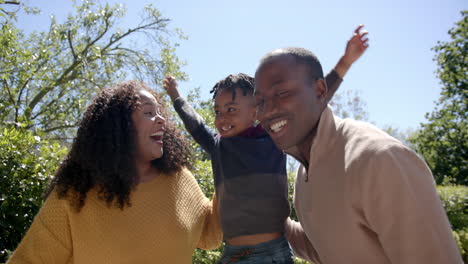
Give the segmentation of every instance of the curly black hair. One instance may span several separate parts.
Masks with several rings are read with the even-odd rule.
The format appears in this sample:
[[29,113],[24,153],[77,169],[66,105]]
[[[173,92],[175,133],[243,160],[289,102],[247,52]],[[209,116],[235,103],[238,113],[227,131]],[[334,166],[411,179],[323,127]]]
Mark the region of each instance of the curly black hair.
[[[73,207],[78,211],[84,206],[88,191],[93,188],[97,188],[99,199],[103,200],[109,207],[113,204],[121,209],[130,205],[130,194],[138,182],[138,177],[136,173],[136,130],[131,117],[132,112],[137,108],[140,102],[138,94],[139,90],[146,90],[153,94],[161,106],[162,115],[167,116],[168,111],[160,96],[142,82],[134,81],[127,81],[102,90],[87,108],[80,122],[77,133],[70,150],[58,169],[55,176],[50,183],[45,194],[46,198],[55,188],[59,198],[67,198]],[[192,157],[188,142],[174,124],[167,120],[165,125],[166,129],[164,136],[163,153],[162,157],[151,162],[152,166],[162,173],[166,174],[177,173],[185,167],[190,167]]]
[[232,92],[232,100],[234,100],[236,96],[236,88],[239,88],[244,96],[248,95],[253,95],[255,82],[253,77],[243,73],[240,73],[236,75],[230,75],[216,83],[210,92],[213,93],[213,101],[219,92],[223,90],[227,90]]

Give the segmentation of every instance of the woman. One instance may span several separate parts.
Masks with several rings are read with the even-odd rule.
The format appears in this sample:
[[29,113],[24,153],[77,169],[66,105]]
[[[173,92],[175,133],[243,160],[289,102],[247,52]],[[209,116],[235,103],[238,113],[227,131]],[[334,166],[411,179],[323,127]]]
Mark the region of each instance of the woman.
[[186,168],[190,163],[188,146],[177,129],[162,117],[165,109],[157,100],[154,92],[142,83],[130,81],[102,91],[86,110],[69,153],[61,165],[49,188],[48,197],[25,236],[8,263],[191,263],[191,257],[195,248],[211,249],[219,246],[222,239],[215,201],[211,203],[203,194],[195,179]]

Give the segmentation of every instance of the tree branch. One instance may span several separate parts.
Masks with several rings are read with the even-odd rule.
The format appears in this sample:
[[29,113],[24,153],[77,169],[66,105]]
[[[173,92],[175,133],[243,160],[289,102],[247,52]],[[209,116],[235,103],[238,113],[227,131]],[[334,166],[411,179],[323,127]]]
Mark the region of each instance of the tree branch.
[[0,8],[0,11],[6,15],[8,16],[9,14],[9,12],[5,11],[5,10]]
[[11,102],[14,106],[15,104],[15,100],[14,102],[13,95],[12,96],[11,91],[7,81],[3,79],[4,88],[5,86],[8,93],[10,101],[10,104]]
[[27,84],[32,80],[34,75],[48,62],[46,61],[45,61],[39,65],[38,66],[30,75],[26,80],[22,86],[19,90],[18,96],[17,99],[17,104],[20,105],[20,100],[21,102],[22,95],[25,89]]
[[[29,119],[33,111],[33,110],[43,97],[53,89],[54,87],[59,85],[70,79],[70,76],[66,76],[81,64],[83,60],[76,60],[76,58],[73,62],[54,83],[54,84],[44,88],[40,91],[35,96],[28,106],[25,113],[25,117]],[[161,23],[171,21],[168,19],[159,19],[154,22],[139,26],[133,29],[129,29],[126,33],[113,39],[112,36],[108,43],[101,51],[103,51],[124,38],[133,33],[141,30],[150,28],[153,26]],[[98,41],[108,32],[109,28],[109,17],[106,17],[105,22],[105,29],[93,40],[89,42],[86,46],[80,53],[82,54],[86,54],[88,49]],[[93,58],[91,61],[95,60],[97,58]],[[159,27],[154,29],[157,30]]]
[[19,110],[16,104],[15,103],[14,99],[7,81],[5,80],[3,80],[4,86],[5,86],[8,93],[9,98],[10,102],[13,106],[15,110],[15,117],[14,119],[16,123],[18,120],[18,110]]
[[16,1],[5,1],[4,4],[9,4],[20,5],[20,2]]
[[[41,90],[33,99],[30,103],[26,113],[25,114],[26,118],[30,118],[33,110],[40,100],[56,86],[59,85],[71,77],[66,78],[67,74],[75,69],[79,65],[81,64],[83,60],[78,60],[78,59],[69,38],[70,47],[72,48],[72,53],[74,53],[74,59],[72,65],[68,68],[65,71],[57,80],[54,84]],[[106,25],[104,30],[93,40],[79,53],[82,54],[86,54],[88,49],[103,37],[107,32],[109,28],[109,20],[108,22],[109,17],[106,17],[105,22]]]
[[142,25],[133,29],[129,29],[126,33],[119,36],[114,39],[112,37],[116,36],[115,35],[115,34],[112,36],[108,44],[101,50],[105,50],[114,44],[119,41],[123,38],[129,35],[142,29],[150,28],[151,26],[164,22],[168,22],[171,20],[167,19],[162,19],[158,20],[148,24]]
[[50,128],[45,130],[42,131],[46,133],[47,133],[57,130],[61,129],[72,128],[77,126],[77,124],[73,124],[71,125],[63,125],[55,127]]
[[81,53],[84,54],[86,54],[86,51],[92,46],[99,40],[108,32],[109,26],[109,17],[106,17],[105,20],[105,29],[92,41],[89,42],[91,43],[88,43]]
[[39,116],[43,114],[46,110],[49,110],[52,105],[58,101],[55,99],[54,99],[50,101],[46,106],[41,109],[44,109],[38,112],[30,118],[30,120],[34,120],[35,119]]
[[74,60],[77,60],[77,57],[73,46],[72,41],[71,31],[69,30],[67,31],[68,39],[69,47],[70,47]]
[[49,86],[44,88],[36,94],[36,95],[33,99],[29,104],[26,110],[25,115],[26,118],[29,119],[33,110],[40,100],[55,87],[72,78],[76,74],[72,74],[72,76],[66,76],[75,69],[81,62],[75,60],[63,73],[53,84]]

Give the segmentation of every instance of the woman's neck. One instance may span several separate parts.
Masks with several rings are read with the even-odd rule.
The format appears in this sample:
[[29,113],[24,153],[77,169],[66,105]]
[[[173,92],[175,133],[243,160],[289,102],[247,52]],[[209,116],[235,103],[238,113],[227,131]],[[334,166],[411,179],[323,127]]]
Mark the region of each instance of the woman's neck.
[[137,162],[136,170],[138,177],[138,183],[142,183],[150,181],[157,177],[160,174],[158,170],[152,166],[150,162],[144,163],[139,163]]

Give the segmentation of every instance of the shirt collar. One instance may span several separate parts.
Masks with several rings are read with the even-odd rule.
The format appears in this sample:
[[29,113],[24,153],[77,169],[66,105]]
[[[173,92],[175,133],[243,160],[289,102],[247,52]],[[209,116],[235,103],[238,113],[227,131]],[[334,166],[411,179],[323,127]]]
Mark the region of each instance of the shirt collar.
[[[330,106],[328,106],[322,111],[317,129],[317,133],[313,140],[311,147],[310,152],[309,166],[314,163],[323,156],[327,154],[327,148],[335,142],[336,138],[334,135],[338,128],[338,124],[341,120],[340,118],[334,115],[332,110]],[[283,151],[296,158],[301,156],[299,150],[295,145]]]

